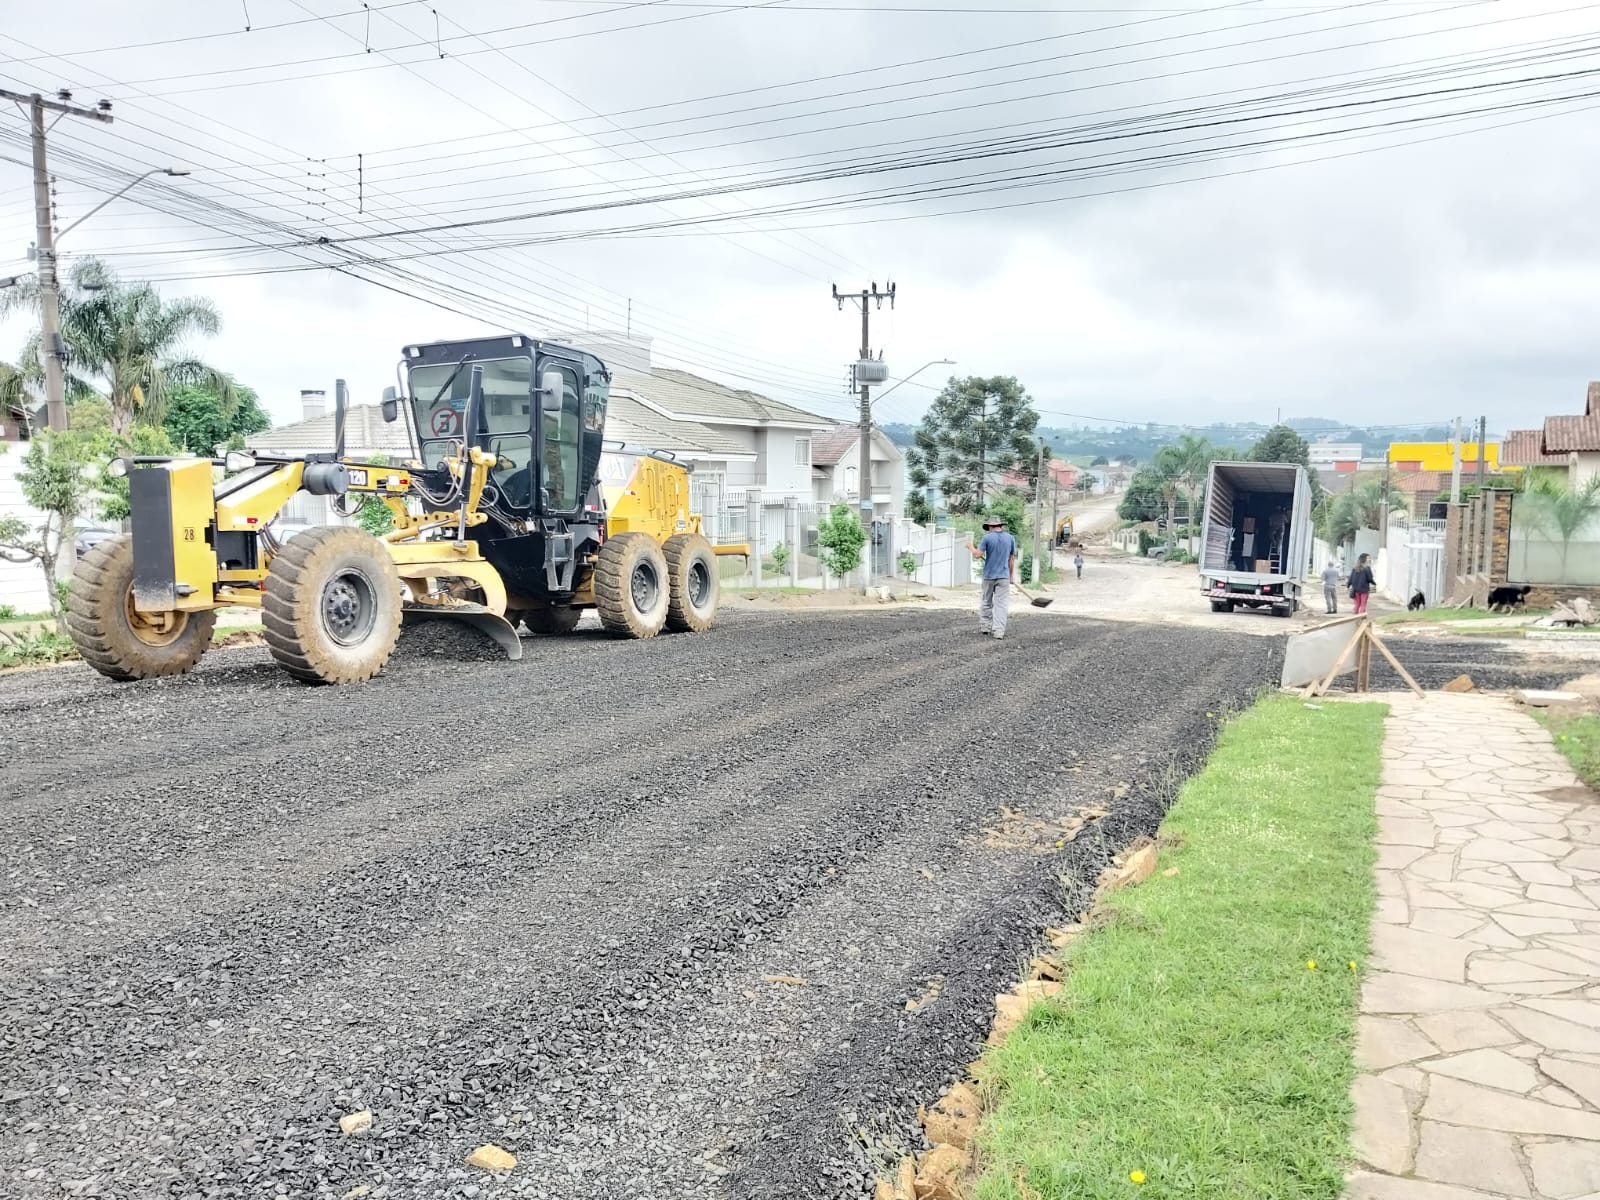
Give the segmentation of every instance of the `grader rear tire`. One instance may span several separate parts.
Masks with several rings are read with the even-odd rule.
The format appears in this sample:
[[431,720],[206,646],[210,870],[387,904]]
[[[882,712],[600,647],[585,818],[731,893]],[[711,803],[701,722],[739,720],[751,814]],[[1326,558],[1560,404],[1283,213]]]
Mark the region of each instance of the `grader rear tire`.
[[667,560],[660,545],[648,535],[640,532],[624,532],[606,541],[599,553],[594,574],[594,590],[597,608],[603,627],[614,636],[642,639],[656,636],[666,624],[670,600],[670,589]]
[[709,542],[699,534],[679,534],[668,538],[662,547],[668,566],[670,593],[667,628],[681,632],[705,632],[714,624],[719,600],[720,584],[716,557]]
[[582,617],[582,609],[569,606],[546,605],[537,608],[508,611],[506,617],[515,626],[519,618],[533,634],[544,636],[553,636],[571,633]]
[[132,604],[133,560],[132,535],[124,534],[100,542],[80,559],[68,588],[67,629],[80,656],[99,673],[118,682],[180,674],[192,669],[210,646],[217,615],[214,610],[173,613],[167,628],[134,611]]
[[274,659],[295,678],[311,684],[343,684],[369,680],[381,670],[391,655],[399,635],[402,607],[400,581],[392,558],[381,541],[353,526],[311,529],[292,540],[270,561],[263,602],[264,637]]

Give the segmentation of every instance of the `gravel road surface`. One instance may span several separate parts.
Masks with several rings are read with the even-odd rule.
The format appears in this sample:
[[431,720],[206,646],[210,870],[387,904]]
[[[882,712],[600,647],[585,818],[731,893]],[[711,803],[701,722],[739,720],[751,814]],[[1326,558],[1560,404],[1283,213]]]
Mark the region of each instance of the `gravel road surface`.
[[[0,711],[12,750],[0,786],[0,1193],[7,1196],[729,1198],[864,1196],[876,1168],[917,1142],[913,1113],[976,1056],[996,992],[1017,977],[1041,926],[1079,904],[1114,849],[1155,828],[1174,778],[1207,750],[1217,718],[1277,678],[1278,641],[1209,631],[1072,619],[1022,620],[1004,644],[976,636],[970,614],[734,616],[709,635],[617,643],[588,632],[529,643],[522,663],[454,655],[450,633],[417,630],[380,680],[340,690],[297,687],[254,647],[214,653],[188,678],[116,686],[78,667],[0,677]],[[503,1177],[465,1166],[473,1148],[492,1141],[520,1159]],[[1064,820],[1096,804],[1108,811],[1070,839]],[[345,1137],[338,1119],[367,1109],[371,1131]]]

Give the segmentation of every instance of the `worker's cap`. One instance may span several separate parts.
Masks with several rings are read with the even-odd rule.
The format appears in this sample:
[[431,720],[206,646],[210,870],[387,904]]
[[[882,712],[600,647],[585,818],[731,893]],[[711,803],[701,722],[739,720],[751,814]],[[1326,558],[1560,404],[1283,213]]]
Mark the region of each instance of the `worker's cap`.
[[1002,527],[1005,523],[1003,519],[997,516],[990,515],[983,520],[983,528],[993,528]]

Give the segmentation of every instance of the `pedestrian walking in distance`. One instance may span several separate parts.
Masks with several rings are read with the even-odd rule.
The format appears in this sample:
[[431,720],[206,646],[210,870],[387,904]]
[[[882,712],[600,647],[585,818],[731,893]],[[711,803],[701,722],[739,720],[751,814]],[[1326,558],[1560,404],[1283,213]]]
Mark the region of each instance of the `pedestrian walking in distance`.
[[1005,636],[1008,616],[1010,584],[1015,580],[1017,543],[1014,537],[1004,529],[1004,523],[999,517],[989,516],[983,522],[985,533],[973,549],[973,556],[983,562],[980,603],[978,612],[980,632],[1001,641]]
[[1337,614],[1337,596],[1340,580],[1339,570],[1334,561],[1330,560],[1321,574],[1327,614]]
[[1081,579],[1084,565],[1084,558],[1081,552],[1077,552],[1074,557],[1073,562],[1076,572],[1077,578]]
[[1370,564],[1370,555],[1362,554],[1350,575],[1349,586],[1354,612],[1358,614],[1365,614],[1367,610],[1368,597],[1374,585],[1374,576]]

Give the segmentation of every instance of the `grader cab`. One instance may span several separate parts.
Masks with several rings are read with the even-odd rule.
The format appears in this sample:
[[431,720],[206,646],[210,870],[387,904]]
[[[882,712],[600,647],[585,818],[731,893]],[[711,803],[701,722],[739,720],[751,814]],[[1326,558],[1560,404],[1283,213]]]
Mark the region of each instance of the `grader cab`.
[[[220,460],[133,457],[112,464],[129,478],[133,532],[102,542],[81,558],[69,592],[68,627],[84,661],[113,680],[141,679],[189,671],[207,650],[220,608],[257,607],[271,656],[290,674],[310,684],[369,680],[388,662],[403,624],[439,619],[464,620],[492,636],[513,659],[522,656],[517,626],[545,635],[569,633],[589,607],[613,635],[647,639],[666,629],[700,633],[714,624],[719,600],[718,554],[748,554],[746,546],[711,547],[689,507],[688,469],[669,455],[604,441],[609,375],[600,360],[583,351],[519,336],[407,346],[400,368],[400,387],[385,392],[383,416],[405,421],[417,456],[398,467],[353,461],[344,455],[345,388],[338,385],[334,452],[295,457],[235,452]],[[394,530],[380,539],[352,525],[316,527],[288,541],[275,535],[273,521],[301,490],[332,500],[342,514],[373,502],[389,507]]]

